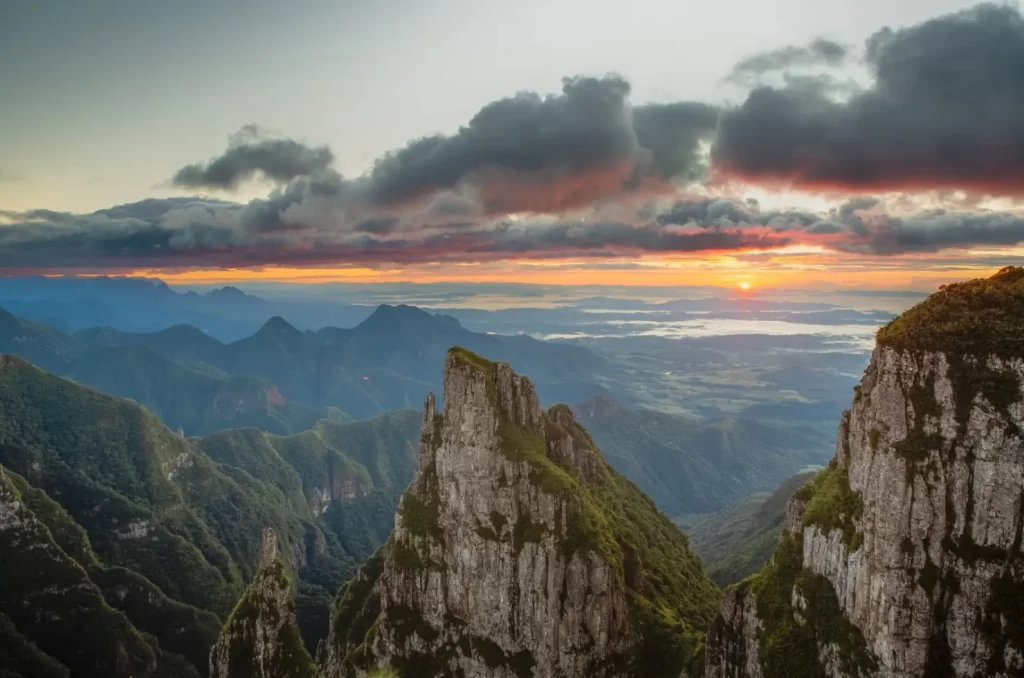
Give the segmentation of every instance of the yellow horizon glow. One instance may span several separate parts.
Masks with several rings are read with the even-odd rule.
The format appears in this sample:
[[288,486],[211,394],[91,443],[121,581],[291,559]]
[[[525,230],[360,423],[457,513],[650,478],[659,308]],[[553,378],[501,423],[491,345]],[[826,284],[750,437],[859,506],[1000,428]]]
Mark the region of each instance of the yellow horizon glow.
[[1000,266],[952,267],[938,265],[932,270],[926,262],[889,260],[853,264],[821,257],[768,257],[762,261],[746,261],[734,255],[687,258],[652,258],[625,262],[629,267],[590,268],[595,262],[576,260],[520,260],[512,262],[426,264],[388,268],[355,267],[351,268],[327,267],[298,268],[271,266],[255,269],[220,269],[178,270],[142,269],[119,274],[129,277],[157,277],[172,285],[208,285],[256,282],[295,284],[351,283],[358,284],[389,283],[517,283],[566,286],[612,286],[635,287],[707,286],[751,290],[755,279],[760,291],[810,289],[892,289],[909,288],[930,291],[942,284],[992,275]]

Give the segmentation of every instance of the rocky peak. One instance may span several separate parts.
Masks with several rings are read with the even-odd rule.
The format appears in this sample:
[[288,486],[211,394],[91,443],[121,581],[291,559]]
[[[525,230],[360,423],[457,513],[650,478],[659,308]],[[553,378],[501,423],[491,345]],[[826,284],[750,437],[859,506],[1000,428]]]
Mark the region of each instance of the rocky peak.
[[566,405],[542,410],[532,383],[503,363],[493,363],[459,347],[446,354],[444,373],[444,410],[437,414],[432,394],[425,403],[418,472],[398,509],[395,529],[388,544],[344,590],[337,605],[321,670],[324,676],[357,676],[377,666],[390,666],[405,676],[463,676],[467,678],[511,678],[569,676],[678,676],[692,661],[698,629],[710,620],[718,595],[680,532],[632,485],[613,472]]
[[375,309],[372,314],[357,327],[360,333],[392,332],[396,330],[411,331],[415,330],[434,331],[444,330],[448,331],[461,328],[460,322],[452,316],[441,314],[433,314],[421,308],[404,304],[394,305],[382,304]]
[[255,336],[278,337],[286,337],[290,338],[303,335],[302,333],[281,316],[273,316],[258,330]]
[[256,575],[231,614],[210,654],[210,678],[310,678],[314,672],[314,665],[301,640],[294,612],[294,592],[285,566],[279,555],[276,535],[273,529],[267,528],[263,534],[260,547],[260,564]]
[[795,656],[824,676],[877,676],[886,678],[1024,676],[1024,556],[1021,549],[1024,501],[1024,339],[1024,275],[1021,269],[1006,269],[992,278],[948,286],[885,327],[849,411],[841,418],[835,460],[814,481],[796,493],[774,560],[759,574],[730,593],[708,642],[707,676],[786,676]]

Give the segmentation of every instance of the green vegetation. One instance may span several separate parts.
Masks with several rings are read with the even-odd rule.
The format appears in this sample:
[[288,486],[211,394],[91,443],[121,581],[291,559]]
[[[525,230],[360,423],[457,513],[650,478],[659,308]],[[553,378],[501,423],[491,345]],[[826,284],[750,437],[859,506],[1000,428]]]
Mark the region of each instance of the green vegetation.
[[209,649],[215,641],[221,624],[214,614],[180,603],[169,598],[152,583],[140,575],[122,567],[104,567],[93,552],[86,533],[61,506],[41,491],[30,486],[22,477],[8,472],[8,479],[18,491],[24,504],[49,531],[55,543],[85,570],[91,582],[102,592],[107,604],[124,613],[132,624],[140,631],[156,638],[163,650],[180,655],[192,665],[193,670],[206,673]]
[[4,678],[69,678],[70,673],[68,668],[55,659],[40,651],[31,640],[18,631],[9,617],[0,612],[0,675]]
[[[759,654],[764,678],[789,678],[794,675],[812,678],[828,678],[819,658],[819,647],[835,644],[843,673],[852,678],[869,678],[878,667],[877,659],[868,650],[860,630],[849,622],[843,613],[830,583],[821,576],[810,574],[802,569],[802,545],[799,539],[788,533],[783,533],[771,561],[761,572],[738,585],[737,594],[742,597],[750,592],[756,596],[758,618],[763,625],[759,636]],[[794,610],[794,589],[806,603]]]
[[481,356],[461,346],[454,346],[448,352],[456,365],[470,365],[482,370],[489,375],[493,375],[495,369],[496,363]]
[[[610,468],[604,461],[589,435],[574,420],[565,418],[568,408],[557,406],[546,412],[544,429],[548,435],[572,436],[577,449],[588,450],[600,472],[589,478],[578,469],[560,465],[546,455],[549,443],[540,433],[523,429],[504,419],[499,427],[503,453],[511,459],[529,463],[532,468],[530,480],[545,491],[563,495],[570,503],[563,548],[568,553],[584,550],[596,552],[617,571],[620,578],[629,588],[634,622],[649,627],[642,637],[656,642],[663,661],[669,661],[672,656],[690,658],[700,644],[702,632],[717,610],[718,591],[706,575],[698,558],[692,553],[687,539],[639,488]],[[536,525],[516,525],[517,544],[538,539],[542,534]]]
[[731,585],[760,570],[771,558],[785,519],[788,501],[797,490],[814,477],[815,473],[804,473],[788,479],[772,494],[758,494],[739,501],[714,514],[699,517],[682,527],[689,537],[694,551],[702,558],[712,579],[722,587]]
[[[764,678],[787,678],[798,675],[810,678],[829,678],[819,658],[821,647],[834,646],[842,673],[852,678],[869,678],[878,668],[878,662],[868,648],[860,630],[847,620],[829,580],[803,569],[803,544],[799,536],[783,530],[770,561],[757,573],[737,584],[734,589],[739,605],[747,595],[754,595],[761,628],[759,632],[759,656]],[[853,525],[863,511],[862,499],[849,488],[847,470],[834,463],[792,494],[795,498],[806,502],[803,523],[818,525],[826,534],[833,529],[842,529],[845,543],[851,551],[859,548],[861,537]],[[711,631],[717,642],[739,643],[739,638],[728,637],[737,631],[719,617]]]
[[[502,415],[498,430],[502,453],[511,460],[527,462],[531,468],[530,481],[545,492],[562,495],[569,503],[562,547],[565,552],[593,551],[611,565],[629,591],[632,622],[641,642],[630,669],[636,676],[673,666],[677,673],[695,659],[702,642],[703,632],[717,610],[719,592],[706,575],[698,558],[692,554],[687,539],[639,488],[607,466],[588,433],[575,420],[568,408],[563,405],[549,409],[539,430],[517,425]],[[573,468],[571,460],[552,460],[547,452],[559,437],[572,437],[574,447],[589,458],[596,470]],[[518,548],[527,541],[541,538],[540,532],[530,524],[514,530],[521,536],[514,537]]]
[[426,500],[420,499],[416,492],[409,490],[404,496],[399,508],[399,514],[402,519],[402,523],[412,534],[424,537],[430,537],[441,538],[442,532],[438,521],[439,501],[436,492],[428,492]]
[[593,437],[609,464],[638,485],[664,512],[673,517],[689,514],[707,514],[723,509],[731,503],[760,492],[773,492],[782,482],[810,465],[826,465],[834,452],[834,419],[821,429],[792,424],[775,424],[744,418],[733,418],[704,422],[681,416],[642,409],[628,410],[605,399],[602,410],[587,404],[577,407],[581,422]]
[[223,657],[227,659],[226,671],[219,675],[228,677],[255,675],[259,673],[277,678],[311,678],[315,671],[313,660],[304,646],[295,618],[292,586],[284,564],[276,558],[273,562],[263,565],[226,622],[213,657],[214,662]]
[[[697,665],[704,631],[717,610],[720,594],[689,547],[687,538],[635,485],[608,467],[589,434],[576,422],[569,407],[556,406],[544,413],[536,424],[519,424],[504,414],[496,396],[498,365],[457,347],[449,354],[456,367],[467,366],[482,373],[487,395],[497,414],[498,451],[511,461],[524,463],[530,483],[544,492],[558,495],[565,502],[564,522],[552,527],[523,516],[511,526],[499,511],[471,526],[482,540],[510,543],[517,553],[530,543],[559,539],[558,547],[569,557],[594,554],[608,563],[628,598],[635,652],[609,659],[615,670],[630,676],[676,675]],[[412,608],[394,608],[381,613],[379,595],[373,586],[384,565],[373,561],[344,589],[336,609],[333,628],[343,630],[345,638],[335,640],[334,650],[350,668],[370,669],[377,662],[370,649],[381,623],[400,636],[414,634],[428,641],[437,640],[439,631]],[[444,539],[438,521],[437,477],[429,465],[404,497],[399,516],[409,538],[391,541],[375,559],[387,559],[393,568],[415,574],[440,565],[424,561],[420,540]],[[430,655],[392,657],[393,667],[406,678],[434,676],[455,656],[473,656],[491,667],[506,666],[517,676],[533,675],[534,657],[528,652],[509,656],[489,640],[464,633],[460,642],[432,649]],[[446,624],[460,624],[458,619],[447,619]]]
[[810,483],[797,490],[794,496],[807,502],[803,517],[803,525],[817,525],[826,536],[834,529],[842,530],[844,543],[850,552],[856,551],[862,544],[863,536],[856,525],[862,516],[864,508],[861,496],[850,488],[848,470],[834,461]]
[[[268,526],[276,529],[285,551],[304,564],[298,574],[296,612],[304,641],[311,649],[326,635],[333,593],[362,560],[388,539],[399,494],[415,469],[419,419],[415,412],[397,412],[371,421],[346,424],[324,422],[305,434],[282,437],[253,430],[228,431],[206,439],[184,439],[162,426],[155,417],[131,402],[101,394],[37,369],[11,355],[0,358],[0,463],[10,470],[6,477],[61,550],[111,611],[120,615],[158,661],[159,673],[185,677],[207,673],[209,650],[224,619],[255,572],[260,534]],[[11,618],[18,632],[35,641],[20,619]],[[314,496],[327,511],[314,514]],[[326,503],[330,495],[345,500]]]
[[0,307],[0,353],[14,353],[22,356],[45,369],[57,372],[63,372],[80,359],[85,347],[77,340],[47,325],[18,318]]
[[375,587],[383,571],[387,552],[386,548],[380,550],[370,557],[356,575],[341,590],[333,606],[331,627],[338,636],[331,638],[344,660],[344,666],[349,669],[368,666],[372,659],[371,646],[377,631],[381,609],[379,593],[375,591]]
[[931,350],[964,355],[1018,357],[1024,354],[1024,267],[1006,267],[991,277],[942,286],[940,290],[904,313],[879,330],[877,337],[878,345],[907,350]]
[[[46,654],[55,661],[42,661],[40,669],[59,672],[58,662],[77,671],[81,667],[88,667],[97,675],[130,677],[145,674],[150,666],[154,666],[162,654],[122,614],[108,605],[99,589],[90,581],[85,570],[54,542],[47,527],[22,501],[21,493],[0,466],[0,514],[5,515],[5,529],[0,532],[0,553],[12,555],[4,558],[4,573],[0,580],[0,609],[4,610],[8,624],[0,625],[0,632],[12,642],[4,652],[14,652],[22,660],[34,654]],[[39,650],[32,654],[28,641]]]

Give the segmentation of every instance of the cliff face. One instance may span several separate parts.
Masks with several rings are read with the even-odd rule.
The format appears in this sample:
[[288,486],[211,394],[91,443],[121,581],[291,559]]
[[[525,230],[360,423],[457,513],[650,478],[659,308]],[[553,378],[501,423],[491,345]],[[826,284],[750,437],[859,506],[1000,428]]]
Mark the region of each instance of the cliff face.
[[210,678],[310,678],[314,672],[313,662],[303,645],[295,618],[293,592],[284,565],[278,556],[277,540],[273,529],[267,529],[263,537],[259,570],[228,620],[210,654]]
[[[904,678],[923,676],[1024,676],[1024,560],[1021,549],[1024,496],[1024,393],[1024,361],[1016,343],[991,340],[1011,322],[1002,315],[1024,299],[1021,274],[1009,271],[981,284],[996,286],[1011,297],[987,314],[986,297],[965,284],[939,293],[880,333],[877,347],[850,409],[841,420],[835,459],[829,469],[795,496],[774,560],[762,572],[730,592],[708,639],[707,677],[805,675]],[[815,670],[786,675],[795,660]],[[973,333],[981,354],[966,352]],[[926,318],[932,322],[925,332],[912,324]],[[968,291],[955,325],[953,311]],[[946,335],[936,334],[935,324],[950,328]],[[977,313],[988,319],[975,325]]]
[[444,376],[445,402],[443,415],[436,413],[433,395],[426,401],[418,472],[399,508],[391,541],[342,592],[321,664],[324,677],[363,675],[377,665],[394,667],[403,677],[434,676],[509,678],[532,676],[679,676],[693,659],[700,628],[711,616],[718,596],[683,537],[638,489],[612,472],[566,406],[542,411],[531,382],[502,363],[491,363],[458,348],[446,356]]

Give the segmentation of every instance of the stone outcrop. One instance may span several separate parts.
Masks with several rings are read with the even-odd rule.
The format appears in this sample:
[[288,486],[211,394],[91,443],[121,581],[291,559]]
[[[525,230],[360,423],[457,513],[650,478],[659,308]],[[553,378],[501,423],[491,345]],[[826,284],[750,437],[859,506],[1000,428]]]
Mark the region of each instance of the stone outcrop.
[[677,676],[690,669],[700,628],[711,620],[718,596],[682,536],[635,487],[613,472],[565,405],[542,411],[531,382],[503,363],[492,363],[461,349],[451,349],[445,359],[443,413],[436,413],[432,394],[425,404],[418,472],[399,507],[392,539],[344,590],[336,605],[330,636],[320,655],[323,677],[362,676],[377,666],[396,668],[403,677],[512,678],[570,676]]
[[260,548],[260,566],[258,572],[229,618],[210,654],[210,678],[308,678],[314,674],[313,662],[302,643],[294,613],[293,592],[285,566],[279,556],[276,535],[269,527],[264,533]]
[[[907,324],[925,317],[944,323],[942,311],[957,304],[957,295],[972,292],[950,332],[970,324],[973,314],[986,311],[985,298],[967,285],[1008,286],[1011,306],[1023,298],[1019,274],[1011,272],[942,292],[884,330],[850,408],[840,423],[836,455],[829,469],[795,497],[787,527],[773,561],[761,573],[729,593],[708,643],[706,676],[784,676],[785,657],[769,655],[768,647],[800,647],[813,666],[805,675],[895,678],[1001,676],[1024,676],[1024,557],[1021,549],[1024,496],[1024,360],[1015,342],[993,342],[983,326],[971,329],[981,353],[952,349],[959,342],[971,342],[971,336],[943,336],[931,328]],[[827,630],[837,624],[850,629],[852,642],[843,643]],[[992,306],[993,316],[1003,316],[1004,306]],[[910,340],[928,334],[929,340],[916,345]],[[1005,328],[992,320],[993,334]]]

